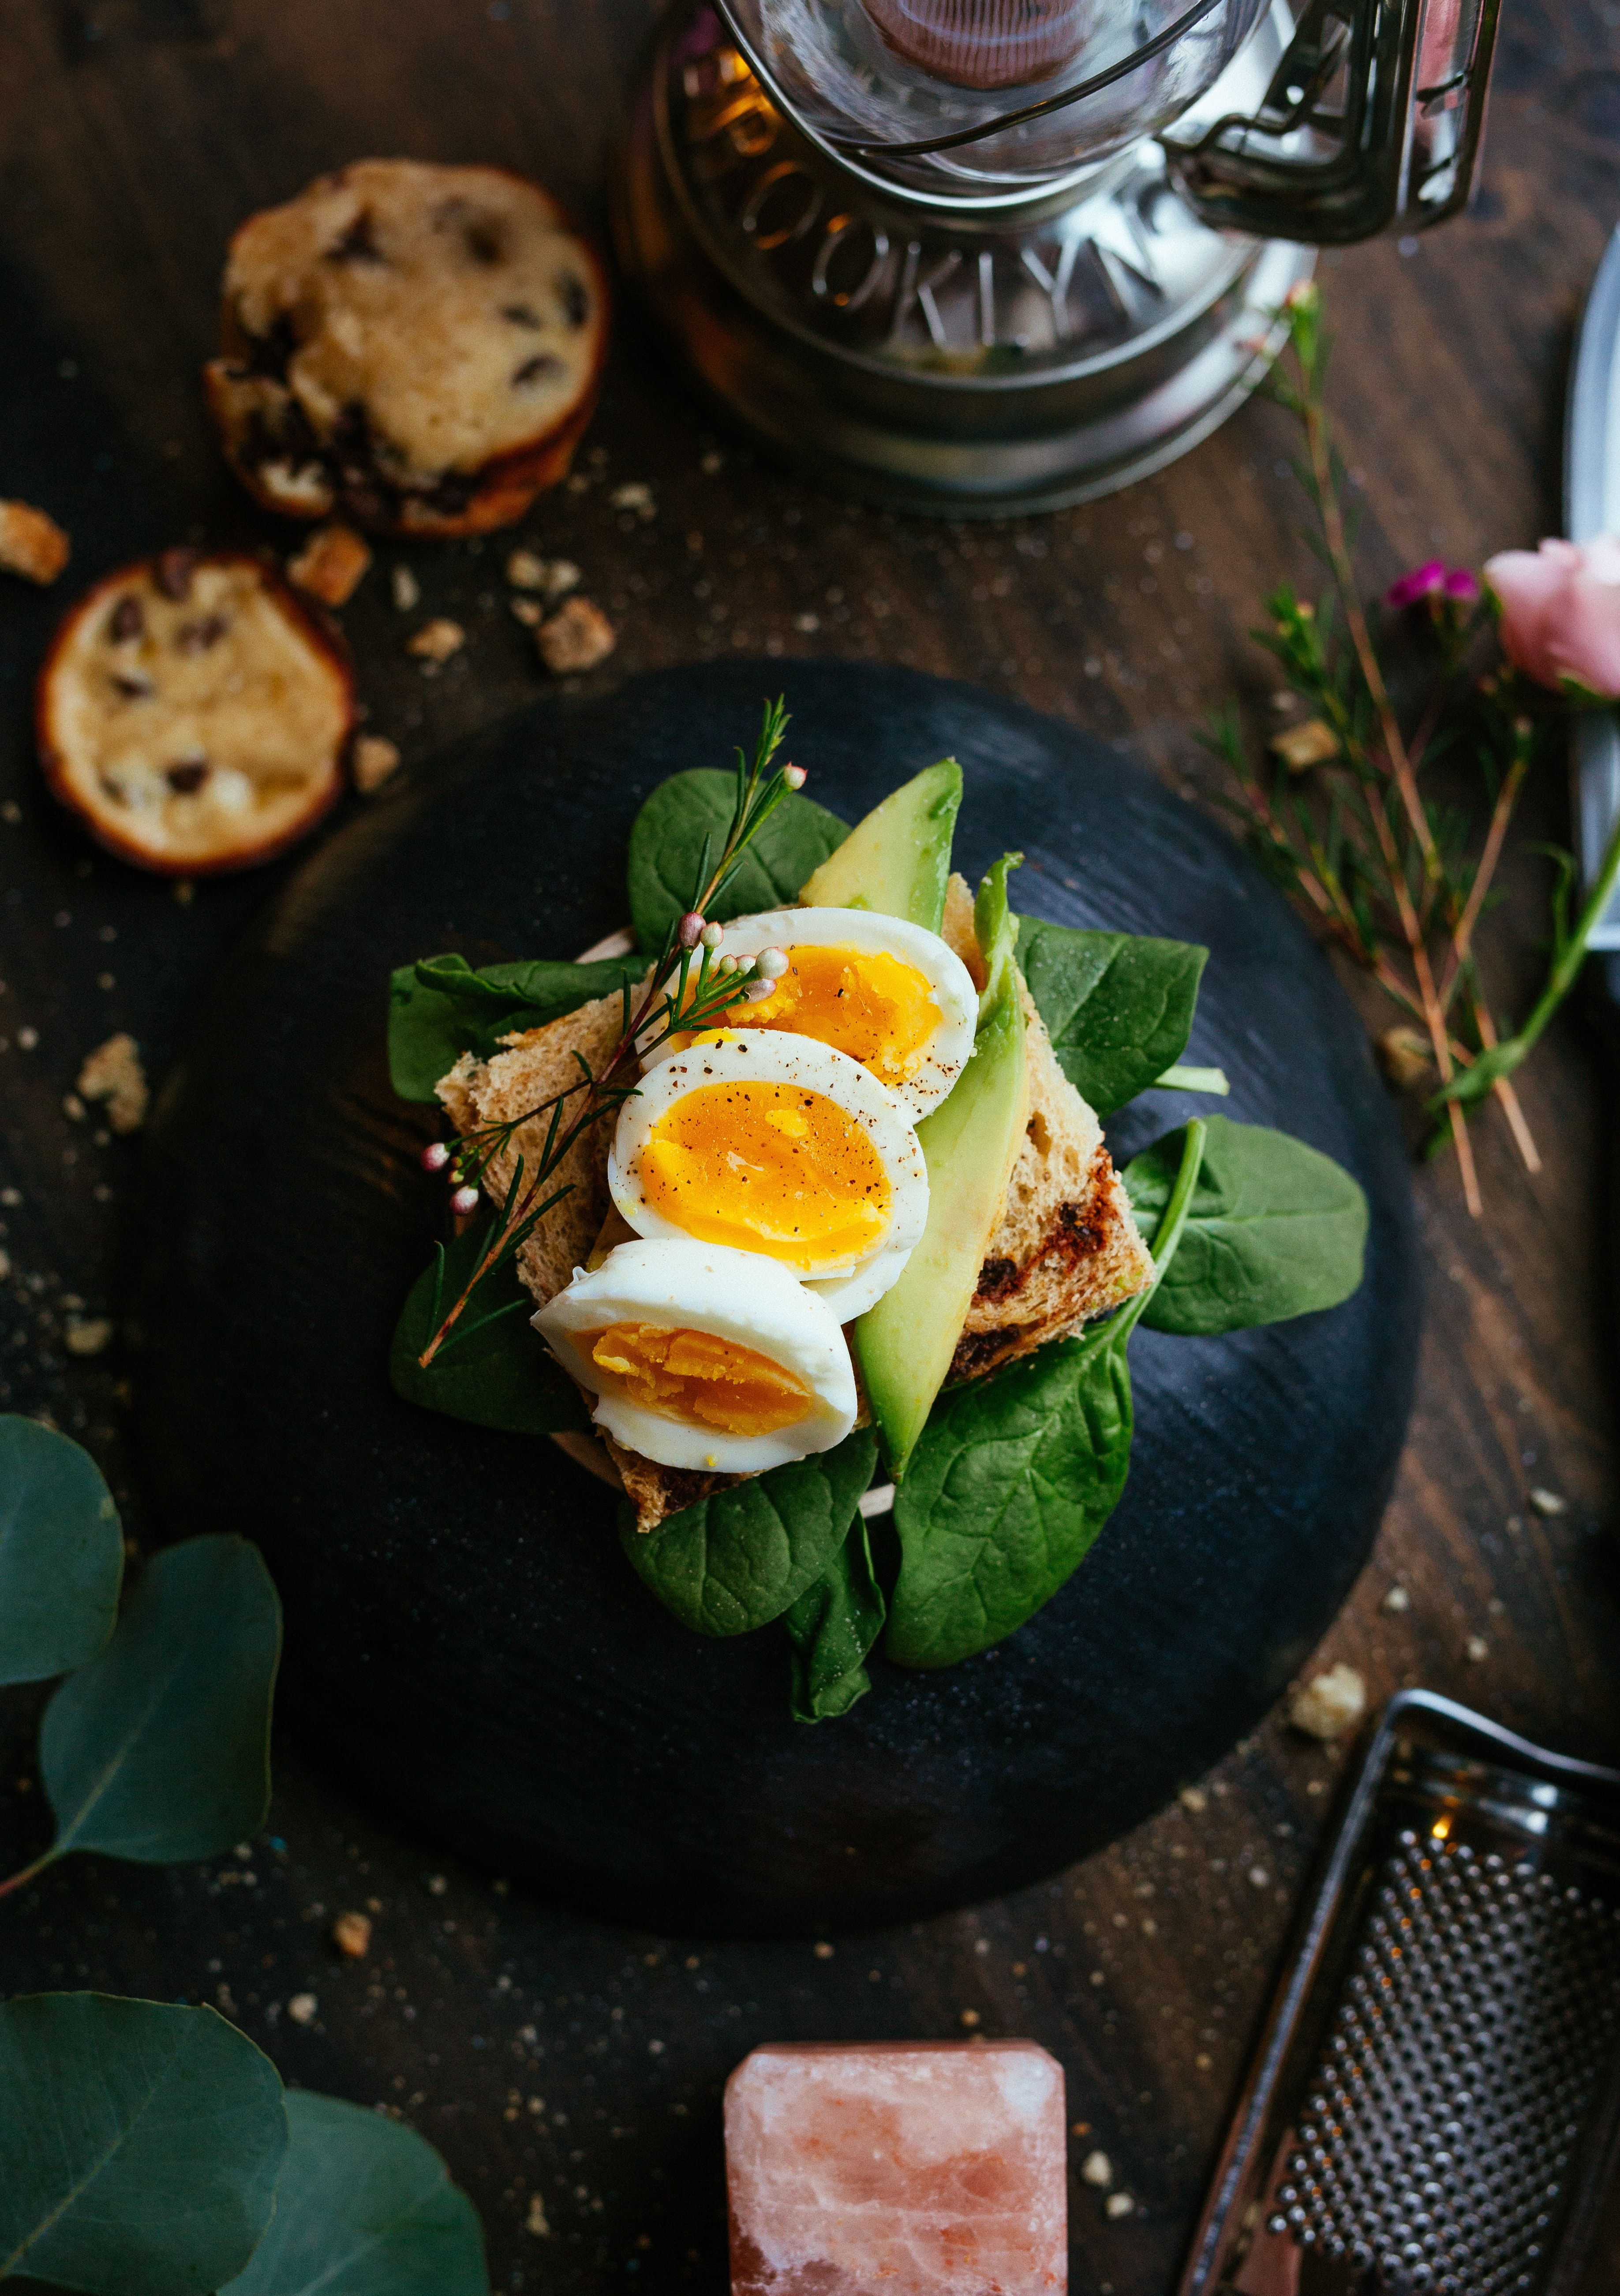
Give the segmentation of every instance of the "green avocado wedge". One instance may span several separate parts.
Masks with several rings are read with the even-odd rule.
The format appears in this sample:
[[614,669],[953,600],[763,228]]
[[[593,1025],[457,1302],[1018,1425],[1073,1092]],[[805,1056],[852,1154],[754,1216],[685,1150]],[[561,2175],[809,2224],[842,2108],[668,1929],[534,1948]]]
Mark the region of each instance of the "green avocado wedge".
[[1017,924],[1007,906],[1007,876],[1021,857],[1003,856],[982,883],[975,906],[975,929],[988,971],[973,1054],[946,1100],[917,1127],[927,1168],[931,1201],[926,1228],[896,1284],[854,1325],[854,1351],[894,1478],[900,1480],[946,1375],[978,1281],[988,1242],[1000,1217],[1007,1182],[1022,1142],[1026,1106],[1025,1021],[1022,981],[1014,955]]
[[894,791],[868,814],[802,887],[798,898],[805,906],[852,907],[899,917],[938,933],[942,922],[955,823],[963,791],[962,770],[955,759],[946,759],[923,771]]

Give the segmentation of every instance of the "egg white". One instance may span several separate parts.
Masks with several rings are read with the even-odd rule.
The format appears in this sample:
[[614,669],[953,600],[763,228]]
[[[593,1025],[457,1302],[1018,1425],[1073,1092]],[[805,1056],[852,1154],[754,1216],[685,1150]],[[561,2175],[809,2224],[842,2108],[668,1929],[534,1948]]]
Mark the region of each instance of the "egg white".
[[[719,954],[751,960],[768,948],[800,946],[846,946],[863,952],[884,952],[924,975],[941,1016],[910,1077],[890,1087],[918,1119],[944,1100],[973,1052],[979,998],[966,965],[939,936],[914,923],[873,912],[831,906],[782,909],[737,918],[726,925]],[[662,1046],[646,1058],[650,1068],[670,1056]],[[745,1011],[725,1024],[747,1029]]]
[[[594,1417],[616,1440],[647,1458],[672,1467],[749,1474],[833,1447],[851,1431],[857,1413],[857,1391],[849,1352],[834,1310],[783,1267],[753,1255],[682,1239],[620,1244],[589,1274],[582,1272],[531,1319],[567,1373],[595,1396]],[[601,1389],[601,1373],[591,1358],[588,1340],[611,1324],[630,1320],[712,1333],[769,1357],[811,1389],[814,1401],[805,1418],[766,1435],[742,1435],[667,1417]]]
[[[768,1253],[744,1252],[751,1264],[778,1266],[798,1281],[821,1283],[866,1275],[869,1285],[882,1259],[889,1272],[878,1290],[870,1291],[861,1304],[868,1305],[899,1276],[906,1255],[921,1238],[928,1216],[928,1185],[925,1159],[908,1111],[894,1095],[856,1061],[828,1045],[781,1031],[728,1031],[726,1042],[696,1044],[653,1067],[620,1112],[607,1163],[608,1187],[619,1212],[639,1234],[653,1238],[679,1238],[688,1234],[648,1201],[639,1176],[638,1160],[654,1126],[687,1092],[741,1081],[780,1083],[825,1095],[862,1128],[884,1168],[891,1189],[889,1218],[864,1253],[828,1256],[796,1268]],[[841,1321],[861,1310],[836,1300]]]

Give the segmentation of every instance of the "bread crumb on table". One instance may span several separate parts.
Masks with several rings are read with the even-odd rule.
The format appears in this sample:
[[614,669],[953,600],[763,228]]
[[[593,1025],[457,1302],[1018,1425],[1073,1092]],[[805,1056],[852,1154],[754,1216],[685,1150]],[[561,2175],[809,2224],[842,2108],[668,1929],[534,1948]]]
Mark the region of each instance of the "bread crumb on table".
[[423,626],[407,642],[407,652],[418,660],[439,664],[449,659],[465,644],[465,633],[461,625],[448,618],[437,617]]
[[1298,1691],[1290,1704],[1287,1719],[1294,1729],[1326,1742],[1336,1739],[1359,1723],[1367,1705],[1366,1685],[1359,1673],[1341,1661]]
[[370,1950],[373,1931],[372,1922],[366,1914],[357,1911],[344,1911],[334,1919],[331,1931],[333,1942],[347,1958],[363,1960]]
[[362,795],[372,795],[391,778],[400,764],[400,752],[394,742],[380,735],[362,735],[356,740],[351,757],[351,772],[356,787]]
[[606,615],[591,600],[574,596],[537,630],[535,641],[546,667],[555,675],[560,676],[587,670],[597,665],[613,652],[617,636]]
[[69,1352],[77,1357],[87,1357],[99,1355],[108,1347],[113,1336],[113,1324],[109,1318],[75,1318],[67,1323],[64,1337]]
[[318,530],[298,554],[287,562],[287,574],[292,584],[335,609],[349,602],[371,563],[371,549],[356,531],[341,524],[332,524]]
[[421,594],[418,580],[408,565],[398,562],[391,570],[391,589],[392,603],[396,610],[402,612],[413,611],[420,603]]
[[141,1128],[149,1103],[149,1089],[136,1040],[127,1031],[117,1032],[86,1057],[77,1080],[77,1092],[85,1102],[105,1102],[108,1123],[115,1133],[128,1134]]
[[70,537],[47,513],[19,501],[0,499],[0,568],[43,586],[53,583],[65,569],[70,554]]
[[314,2021],[318,2011],[317,1996],[306,1992],[292,1996],[287,2005],[287,2014],[295,2023],[306,2027]]

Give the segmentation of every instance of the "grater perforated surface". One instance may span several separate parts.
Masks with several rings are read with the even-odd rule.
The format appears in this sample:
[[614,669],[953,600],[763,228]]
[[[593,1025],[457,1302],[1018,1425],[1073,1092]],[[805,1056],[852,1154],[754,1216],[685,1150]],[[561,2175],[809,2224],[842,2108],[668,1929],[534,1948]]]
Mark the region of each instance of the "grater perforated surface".
[[1376,2276],[1389,2287],[1468,2296],[1534,2296],[1551,2259],[1574,2156],[1620,2044],[1620,1907],[1546,1870],[1442,1838],[1402,1831],[1372,1890],[1315,2070],[1305,2087],[1266,2227]]

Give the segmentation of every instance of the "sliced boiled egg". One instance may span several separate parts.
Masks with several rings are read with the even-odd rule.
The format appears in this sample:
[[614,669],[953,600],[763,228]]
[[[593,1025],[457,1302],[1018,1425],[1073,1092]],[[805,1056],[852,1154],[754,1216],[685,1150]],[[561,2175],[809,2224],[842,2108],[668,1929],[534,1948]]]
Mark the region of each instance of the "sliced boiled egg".
[[[822,1041],[857,1061],[902,1099],[916,1119],[926,1114],[946,1096],[972,1054],[977,1020],[978,996],[965,964],[938,935],[900,919],[843,907],[810,907],[760,913],[726,925],[719,955],[749,962],[769,948],[781,949],[787,962],[768,997],[731,1006],[724,1015],[727,1029],[778,1030]],[[654,1062],[670,1055],[662,1046],[650,1056]],[[668,1049],[681,1048],[678,1036]]]
[[653,1067],[620,1111],[607,1165],[608,1187],[620,1213],[640,1235],[661,1238],[688,1237],[773,1261],[801,1282],[838,1284],[828,1301],[846,1321],[894,1282],[927,1222],[928,1188],[925,1159],[907,1110],[859,1062],[828,1045],[777,1031],[726,1029],[701,1032],[687,1047]]
[[592,1274],[581,1273],[531,1319],[569,1374],[595,1397],[595,1419],[619,1442],[654,1462],[683,1469],[751,1474],[835,1446],[853,1426],[858,1401],[849,1351],[834,1310],[783,1267],[757,1257],[697,1242],[661,1240],[620,1244]]

